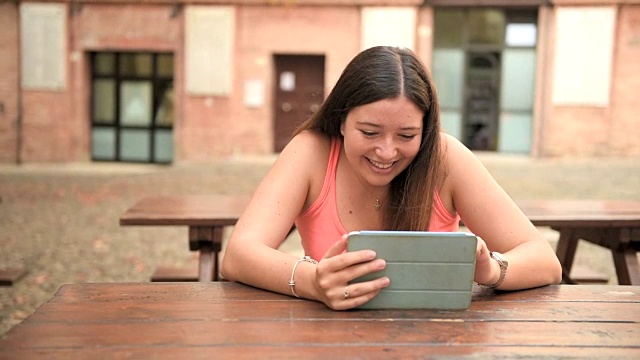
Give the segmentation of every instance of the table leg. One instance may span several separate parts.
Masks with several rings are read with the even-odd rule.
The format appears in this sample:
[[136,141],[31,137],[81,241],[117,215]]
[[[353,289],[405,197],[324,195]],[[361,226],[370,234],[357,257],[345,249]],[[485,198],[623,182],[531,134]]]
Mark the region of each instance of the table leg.
[[575,283],[570,277],[571,268],[573,263],[579,239],[575,236],[573,228],[553,228],[558,231],[559,231],[560,235],[556,250],[556,254],[559,260],[563,270],[563,281],[571,284]]
[[195,251],[199,251],[199,268],[198,272],[199,276],[198,281],[201,282],[219,281],[218,268],[218,255],[221,249],[223,233],[223,227],[201,227],[195,226],[189,228],[189,236],[190,250]]
[[[611,249],[619,285],[640,285],[640,267],[635,249],[630,246],[632,229],[622,229],[617,231],[614,235],[617,235],[616,247]],[[614,239],[610,240],[613,242]]]

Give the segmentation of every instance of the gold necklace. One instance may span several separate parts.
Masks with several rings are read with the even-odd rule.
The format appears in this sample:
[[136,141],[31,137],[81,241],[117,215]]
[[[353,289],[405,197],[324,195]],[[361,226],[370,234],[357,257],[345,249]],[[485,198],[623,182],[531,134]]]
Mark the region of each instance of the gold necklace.
[[376,203],[375,201],[374,207],[377,211],[378,210],[380,209],[382,205],[380,203],[378,198],[376,198]]

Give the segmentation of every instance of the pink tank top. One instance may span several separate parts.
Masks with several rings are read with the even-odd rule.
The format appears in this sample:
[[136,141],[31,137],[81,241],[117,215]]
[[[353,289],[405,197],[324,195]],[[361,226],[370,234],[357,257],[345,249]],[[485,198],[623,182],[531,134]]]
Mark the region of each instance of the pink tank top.
[[[344,235],[347,233],[338,216],[336,194],[336,174],[341,145],[341,141],[337,139],[332,139],[328,165],[324,182],[320,194],[314,203],[302,214],[296,219],[295,223],[302,240],[302,244],[305,254],[319,261],[330,247]],[[433,209],[430,221],[429,231],[453,232],[459,230],[459,216],[451,213],[445,208],[438,193],[435,192]]]

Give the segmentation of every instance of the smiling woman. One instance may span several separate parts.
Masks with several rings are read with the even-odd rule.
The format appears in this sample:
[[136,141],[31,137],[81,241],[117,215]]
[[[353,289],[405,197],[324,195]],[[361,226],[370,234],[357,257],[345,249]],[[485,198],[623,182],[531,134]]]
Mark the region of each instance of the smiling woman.
[[[390,284],[390,279],[383,277],[351,285],[353,279],[385,268],[386,262],[370,250],[346,252],[346,233],[358,230],[456,231],[461,218],[470,231],[480,237],[476,251],[475,282],[506,290],[532,287],[560,282],[561,268],[552,248],[469,150],[456,139],[441,132],[437,96],[431,77],[414,53],[407,49],[391,47],[374,47],[359,53],[349,64],[319,110],[300,126],[258,188],[230,238],[221,271],[225,278],[270,290],[319,301],[336,310],[355,308],[369,301]],[[306,256],[300,260],[278,250],[294,222],[299,231]]]

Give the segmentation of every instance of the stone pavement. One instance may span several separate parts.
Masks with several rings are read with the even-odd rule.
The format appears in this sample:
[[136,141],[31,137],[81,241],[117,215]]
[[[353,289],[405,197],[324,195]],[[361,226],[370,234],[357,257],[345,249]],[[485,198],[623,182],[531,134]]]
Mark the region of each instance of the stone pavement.
[[[182,266],[191,262],[194,257],[188,250],[186,228],[159,227],[119,227],[118,217],[141,196],[171,194],[250,194],[273,162],[274,156],[238,156],[205,164],[181,164],[170,166],[99,163],[23,165],[0,165],[0,268],[23,267],[29,272],[11,287],[0,287],[0,335],[20,322],[51,297],[62,283],[129,281],[147,281],[157,265]],[[603,199],[640,200],[640,159],[608,158],[573,159],[532,159],[525,156],[488,153],[477,153],[479,157],[498,181],[513,198],[548,199]],[[597,246],[580,243],[575,263],[608,275],[614,284],[616,280],[610,254]],[[283,250],[300,254],[299,239],[293,235],[283,246]],[[554,245],[558,234],[549,229],[540,228]]]

